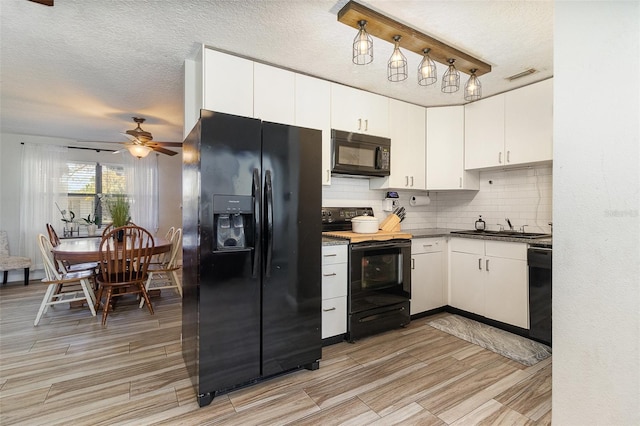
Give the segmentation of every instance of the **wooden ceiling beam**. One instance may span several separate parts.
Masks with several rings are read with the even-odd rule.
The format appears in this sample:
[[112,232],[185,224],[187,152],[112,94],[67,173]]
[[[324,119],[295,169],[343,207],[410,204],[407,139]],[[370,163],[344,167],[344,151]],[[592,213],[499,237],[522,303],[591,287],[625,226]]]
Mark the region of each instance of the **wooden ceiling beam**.
[[351,0],[337,14],[338,21],[359,30],[359,21],[363,20],[367,21],[366,31],[371,35],[394,44],[393,37],[397,35],[401,35],[400,46],[401,47],[422,56],[424,49],[431,49],[429,55],[433,60],[445,65],[449,65],[449,59],[456,59],[454,64],[459,71],[470,74],[472,69],[476,69],[476,75],[479,76],[491,72],[491,65],[463,52],[440,41],[364,6]]

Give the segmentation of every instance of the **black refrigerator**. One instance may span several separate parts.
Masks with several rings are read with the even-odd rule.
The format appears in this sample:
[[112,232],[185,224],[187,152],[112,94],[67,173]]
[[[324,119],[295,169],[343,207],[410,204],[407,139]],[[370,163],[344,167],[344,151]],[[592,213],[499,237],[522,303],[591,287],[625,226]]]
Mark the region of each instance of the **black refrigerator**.
[[278,374],[301,368],[318,369],[322,346],[321,331],[321,131],[285,125],[205,110],[201,110],[201,117],[183,144],[183,270],[182,336],[183,355],[201,406],[208,405],[215,396]]

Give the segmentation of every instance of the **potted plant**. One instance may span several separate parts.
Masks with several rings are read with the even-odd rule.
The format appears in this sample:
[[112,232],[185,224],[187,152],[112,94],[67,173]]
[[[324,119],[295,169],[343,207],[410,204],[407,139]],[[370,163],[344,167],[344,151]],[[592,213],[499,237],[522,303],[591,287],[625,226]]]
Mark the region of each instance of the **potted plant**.
[[130,212],[129,214],[130,207],[125,195],[120,194],[115,196],[110,202],[108,206],[109,210],[112,220],[113,228],[116,228],[124,226],[130,221]]
[[99,220],[99,216],[95,216],[92,220],[90,214],[86,217],[88,218],[83,218],[83,219],[87,225],[87,232],[89,236],[92,236],[96,234],[97,228],[97,224]]

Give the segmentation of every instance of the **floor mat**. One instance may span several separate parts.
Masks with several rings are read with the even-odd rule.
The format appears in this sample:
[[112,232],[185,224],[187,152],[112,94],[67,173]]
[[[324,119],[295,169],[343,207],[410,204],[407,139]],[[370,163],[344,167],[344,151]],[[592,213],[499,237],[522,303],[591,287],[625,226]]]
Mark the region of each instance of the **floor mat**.
[[427,323],[428,325],[467,341],[473,343],[525,365],[530,366],[551,356],[551,347],[520,336],[456,315],[451,315],[436,319]]

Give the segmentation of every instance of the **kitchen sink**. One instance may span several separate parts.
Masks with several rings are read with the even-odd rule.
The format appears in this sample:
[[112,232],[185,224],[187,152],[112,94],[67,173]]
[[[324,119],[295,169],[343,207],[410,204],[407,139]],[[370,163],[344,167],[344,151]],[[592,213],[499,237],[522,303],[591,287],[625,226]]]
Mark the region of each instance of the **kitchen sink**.
[[474,235],[483,236],[481,235],[492,236],[511,238],[534,239],[551,237],[551,234],[541,233],[523,232],[506,230],[502,231],[484,230],[462,230],[460,231],[451,231],[450,234],[469,235]]

